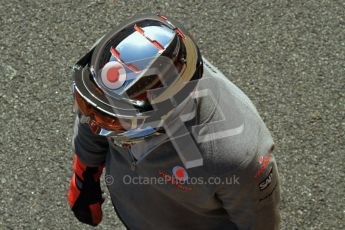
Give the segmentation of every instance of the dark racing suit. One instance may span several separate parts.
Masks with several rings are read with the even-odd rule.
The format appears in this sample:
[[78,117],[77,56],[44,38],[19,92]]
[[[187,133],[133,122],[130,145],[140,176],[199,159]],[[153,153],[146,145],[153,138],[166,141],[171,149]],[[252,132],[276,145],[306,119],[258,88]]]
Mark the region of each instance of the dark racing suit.
[[[175,148],[167,135],[163,134],[132,146],[120,147],[111,139],[94,135],[86,124],[80,124],[77,118],[74,133],[74,149],[80,161],[88,166],[93,167],[105,164],[106,172],[106,182],[111,195],[112,201],[119,217],[129,229],[266,229],[278,229],[280,220],[278,206],[280,198],[279,180],[276,162],[272,154],[273,146],[272,137],[254,106],[244,93],[227,79],[205,59],[204,78],[208,78],[216,84],[207,84],[206,88],[208,92],[205,96],[190,101],[181,114],[186,115],[184,119],[186,127],[190,130],[198,126],[198,137],[195,141],[203,159],[203,165],[186,169],[183,164]],[[184,151],[188,151],[189,147],[185,146]]]

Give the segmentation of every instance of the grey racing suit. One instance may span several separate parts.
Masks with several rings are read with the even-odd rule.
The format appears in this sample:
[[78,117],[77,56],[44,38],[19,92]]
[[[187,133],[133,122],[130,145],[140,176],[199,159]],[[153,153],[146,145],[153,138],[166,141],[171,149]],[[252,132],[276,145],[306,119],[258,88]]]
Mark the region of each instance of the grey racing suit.
[[106,173],[106,181],[114,207],[120,219],[130,229],[266,229],[278,229],[280,220],[278,206],[280,199],[279,179],[276,162],[272,153],[274,145],[271,135],[253,104],[243,92],[232,83],[204,58],[204,79],[208,79],[207,83],[198,88],[199,97],[191,102],[182,110],[181,116],[186,115],[183,122],[189,131],[195,133],[194,142],[183,146],[182,150],[187,154],[192,144],[196,145],[202,157],[203,165],[196,167],[186,168],[181,158],[168,135],[164,134],[126,148],[117,146],[112,138],[107,138],[94,135],[86,124],[80,124],[76,118],[74,134],[74,149],[80,160],[88,166],[97,166],[105,161]]

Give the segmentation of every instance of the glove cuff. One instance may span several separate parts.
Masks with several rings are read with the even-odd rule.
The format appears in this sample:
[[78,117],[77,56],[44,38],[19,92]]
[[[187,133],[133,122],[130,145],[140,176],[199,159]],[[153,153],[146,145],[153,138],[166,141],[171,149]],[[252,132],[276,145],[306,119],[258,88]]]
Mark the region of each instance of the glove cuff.
[[77,154],[75,154],[74,158],[74,162],[73,169],[75,174],[83,181],[85,180],[84,175],[84,174],[87,170],[90,171],[93,176],[94,181],[97,182],[100,180],[100,177],[102,174],[104,166],[104,164],[99,165],[101,166],[95,167],[91,167],[87,166],[82,162],[79,159]]

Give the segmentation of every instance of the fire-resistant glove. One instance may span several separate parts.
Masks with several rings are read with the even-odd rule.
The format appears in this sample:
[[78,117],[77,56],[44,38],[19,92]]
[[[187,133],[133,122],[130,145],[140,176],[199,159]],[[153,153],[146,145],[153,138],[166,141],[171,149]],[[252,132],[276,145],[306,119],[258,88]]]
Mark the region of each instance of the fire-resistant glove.
[[69,206],[78,220],[86,224],[93,226],[97,226],[101,222],[102,218],[102,211],[101,206],[105,199],[102,196],[102,191],[100,185],[100,177],[103,171],[104,165],[96,167],[89,167],[82,163],[78,158],[77,154],[75,154],[74,163],[73,174],[68,195]]

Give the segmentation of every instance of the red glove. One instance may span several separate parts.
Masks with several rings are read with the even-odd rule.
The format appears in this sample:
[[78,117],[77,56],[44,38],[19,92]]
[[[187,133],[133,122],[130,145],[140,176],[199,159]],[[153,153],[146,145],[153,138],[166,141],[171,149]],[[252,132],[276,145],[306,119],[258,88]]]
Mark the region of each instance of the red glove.
[[102,219],[102,211],[101,206],[104,201],[102,196],[102,192],[100,186],[100,177],[103,171],[104,165],[97,167],[89,167],[85,165],[79,161],[77,155],[75,155],[74,164],[74,174],[73,174],[68,195],[68,199],[70,207],[78,220],[84,223],[94,226],[98,225]]

